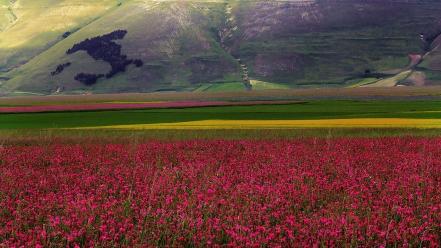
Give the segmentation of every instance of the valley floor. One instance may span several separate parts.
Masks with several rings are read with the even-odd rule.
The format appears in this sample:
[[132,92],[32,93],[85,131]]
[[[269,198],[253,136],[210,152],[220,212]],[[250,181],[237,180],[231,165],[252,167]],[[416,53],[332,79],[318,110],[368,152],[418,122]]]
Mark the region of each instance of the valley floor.
[[232,130],[245,129],[253,130],[270,129],[385,129],[441,129],[441,100],[428,99],[424,100],[404,99],[384,100],[360,99],[358,100],[320,100],[276,101],[241,101],[235,102],[221,101],[153,102],[117,102],[78,104],[39,104],[20,106],[9,105],[0,107],[0,126],[0,130],[19,131],[27,131],[62,132],[85,130],[155,130],[164,129],[175,130],[192,129],[196,130],[213,129],[228,129]]
[[[231,101],[230,95],[208,100],[182,99],[182,94],[148,98],[144,95],[100,96],[70,96],[12,99],[0,98],[0,188],[0,246],[51,247],[131,247],[282,246],[296,247],[317,246],[376,246],[395,247],[408,246],[435,247],[441,243],[441,148],[441,101],[431,92],[420,92],[413,95],[406,94],[385,100],[378,93],[349,99],[321,99],[316,95],[303,98],[291,97],[260,96]],[[96,106],[116,106],[120,108],[97,109]],[[133,104],[141,108],[131,109]]]

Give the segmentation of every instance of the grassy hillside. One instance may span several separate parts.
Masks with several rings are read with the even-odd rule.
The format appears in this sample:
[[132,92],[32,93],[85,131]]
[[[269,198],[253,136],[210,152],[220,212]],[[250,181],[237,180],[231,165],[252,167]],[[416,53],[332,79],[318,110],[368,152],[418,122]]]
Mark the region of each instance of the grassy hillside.
[[0,19],[2,22],[0,36],[0,71],[6,71],[19,66],[27,62],[32,58],[53,45],[63,39],[63,34],[67,32],[73,32],[83,27],[103,14],[118,3],[114,0],[87,1],[83,0],[63,0],[59,1],[47,0],[2,0],[0,3]]
[[[242,77],[251,80],[255,90],[272,88],[357,86],[384,80],[396,83],[383,85],[394,86],[399,83],[405,85],[437,85],[441,80],[438,70],[438,41],[436,37],[441,31],[441,3],[437,1],[366,1],[352,0],[348,2],[322,1],[299,1],[283,2],[261,1],[148,1],[132,0],[120,1],[102,0],[93,2],[81,0],[68,1],[32,0],[18,0],[14,2],[0,0],[0,94],[22,94],[27,92],[48,94],[61,93],[82,93],[176,91],[217,91],[246,90]],[[69,49],[83,41],[111,33],[117,30],[127,31],[125,37],[113,43],[120,47],[119,56],[142,61],[143,66],[125,65],[112,77],[100,77],[96,83],[88,85],[74,79],[79,75],[106,75],[112,66],[104,60],[94,58],[85,51],[66,54]],[[412,73],[397,81],[397,75],[410,69]],[[409,59],[410,54],[421,56],[422,62]],[[70,65],[54,75],[58,65]]]
[[[7,82],[7,87],[12,90],[33,91],[51,93],[61,88],[65,91],[121,92],[134,91],[148,91],[177,90],[205,82],[229,80],[236,81],[240,80],[234,60],[220,48],[211,31],[218,25],[222,17],[214,10],[218,7],[216,3],[202,5],[198,3],[182,2],[129,1],[112,10],[99,19],[79,30],[33,59],[23,66],[7,74],[12,79]],[[108,70],[109,65],[99,60],[95,60],[83,52],[67,55],[66,51],[80,41],[108,33],[119,29],[128,31],[126,37],[117,43],[121,44],[123,55],[143,60],[144,64],[141,69],[130,65],[125,72],[107,80],[102,80],[92,86],[86,86],[74,80],[74,75],[80,72],[99,74]],[[51,76],[49,72],[55,69],[58,64],[68,63],[72,63],[70,67],[57,76]],[[211,11],[207,12],[207,6]]]
[[382,73],[389,74],[392,70],[404,68],[409,64],[409,53],[424,54],[425,44],[418,35],[425,32],[428,36],[438,32],[441,6],[440,2],[426,1],[413,2],[365,1],[353,1],[357,4],[349,4],[345,2],[320,1],[316,3],[297,6],[291,4],[276,2],[236,2],[234,12],[237,17],[238,29],[231,41],[235,53],[246,61],[250,69],[252,77],[272,82],[285,82],[300,86],[315,86],[344,85],[346,81],[370,76],[367,74]]
[[12,24],[16,19],[16,18],[15,14],[11,11],[11,4],[9,0],[0,0],[0,31],[2,31]]

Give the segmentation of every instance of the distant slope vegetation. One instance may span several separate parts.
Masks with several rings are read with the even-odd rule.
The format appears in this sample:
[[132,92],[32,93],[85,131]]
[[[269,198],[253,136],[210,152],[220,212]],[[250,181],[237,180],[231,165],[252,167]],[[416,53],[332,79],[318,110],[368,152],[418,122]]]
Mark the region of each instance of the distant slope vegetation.
[[[97,80],[104,77],[111,78],[120,72],[124,72],[129,64],[133,64],[140,68],[143,64],[142,60],[136,59],[135,60],[129,59],[128,60],[126,55],[121,54],[121,46],[113,41],[123,39],[128,32],[125,30],[116,30],[111,33],[85,40],[75,45],[66,52],[67,55],[73,54],[79,51],[86,51],[93,59],[105,61],[110,64],[111,70],[106,74],[90,74],[80,73],[75,76],[76,80],[87,85],[91,85],[95,84]],[[57,66],[57,69],[62,68],[58,74],[62,72],[66,66],[71,64],[70,62]]]
[[265,82],[269,88],[366,86],[431,85],[441,84],[441,2],[432,0],[357,0],[335,1],[328,0],[278,1],[247,1],[227,0],[209,1],[101,0],[97,1],[75,0],[54,1],[48,0],[0,0],[0,94],[52,93],[79,93],[181,91],[246,90],[261,85],[251,82]]

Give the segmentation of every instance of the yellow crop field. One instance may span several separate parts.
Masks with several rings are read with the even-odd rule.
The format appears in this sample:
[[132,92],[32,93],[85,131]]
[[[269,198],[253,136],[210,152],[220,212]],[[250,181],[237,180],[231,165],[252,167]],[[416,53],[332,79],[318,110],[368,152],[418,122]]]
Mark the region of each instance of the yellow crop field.
[[206,120],[170,123],[143,124],[103,126],[75,128],[76,129],[129,129],[133,130],[152,129],[278,129],[301,128],[419,128],[423,129],[434,128],[441,128],[441,119],[420,119],[398,118],[355,118],[353,119],[332,119],[310,120]]

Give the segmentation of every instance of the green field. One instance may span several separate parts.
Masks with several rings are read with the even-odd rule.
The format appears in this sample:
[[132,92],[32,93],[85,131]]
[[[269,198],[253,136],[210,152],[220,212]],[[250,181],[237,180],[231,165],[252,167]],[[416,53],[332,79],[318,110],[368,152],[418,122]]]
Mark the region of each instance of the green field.
[[315,120],[369,118],[395,118],[418,119],[441,119],[441,101],[428,100],[422,101],[364,101],[342,100],[317,100],[292,104],[274,105],[237,106],[157,109],[106,111],[63,112],[53,113],[31,113],[9,114],[0,114],[0,129],[4,130],[37,129],[48,129],[71,128],[122,125],[151,124],[172,123],[209,120]]

